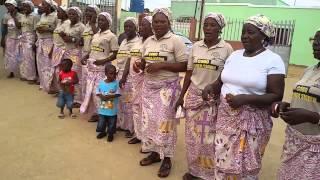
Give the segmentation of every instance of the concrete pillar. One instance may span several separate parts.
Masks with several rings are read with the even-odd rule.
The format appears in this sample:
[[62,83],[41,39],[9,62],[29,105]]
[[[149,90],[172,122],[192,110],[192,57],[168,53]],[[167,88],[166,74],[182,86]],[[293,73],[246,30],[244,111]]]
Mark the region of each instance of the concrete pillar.
[[196,41],[196,34],[197,22],[196,18],[192,17],[194,18],[191,18],[190,23],[189,35],[189,39],[192,41]]

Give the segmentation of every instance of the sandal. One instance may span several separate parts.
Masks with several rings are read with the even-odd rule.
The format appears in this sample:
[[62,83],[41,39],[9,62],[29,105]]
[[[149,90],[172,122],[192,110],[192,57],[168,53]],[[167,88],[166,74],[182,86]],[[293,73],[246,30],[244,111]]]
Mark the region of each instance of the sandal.
[[133,137],[133,133],[129,132],[131,131],[126,131],[125,136],[127,138],[132,138]]
[[70,117],[73,119],[76,119],[77,115],[72,113],[71,115],[70,113]]
[[58,115],[58,118],[63,119],[65,118],[65,115],[62,113]]
[[161,166],[158,172],[158,177],[163,178],[168,177],[170,173],[172,165],[170,158],[165,158],[161,165]]
[[199,179],[197,177],[192,175],[193,174],[187,173],[185,173],[183,177],[183,180],[190,180]]
[[151,152],[145,151],[144,152],[141,148],[140,151],[140,153],[145,154],[147,154]]
[[89,122],[97,122],[99,120],[99,116],[97,114],[93,114],[95,115],[92,115],[88,121]]
[[136,137],[132,138],[132,139],[128,141],[128,144],[137,144],[141,142],[141,140],[140,140]]
[[161,160],[159,154],[155,152],[152,152],[150,155],[140,161],[140,165],[142,166],[146,166],[150,165],[154,163],[161,162]]
[[81,106],[81,104],[79,103],[73,103],[72,109],[73,108],[80,108]]

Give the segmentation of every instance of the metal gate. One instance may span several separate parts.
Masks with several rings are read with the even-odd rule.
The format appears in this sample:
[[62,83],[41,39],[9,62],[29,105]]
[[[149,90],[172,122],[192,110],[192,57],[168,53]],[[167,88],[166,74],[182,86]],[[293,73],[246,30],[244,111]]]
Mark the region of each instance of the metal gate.
[[74,0],[70,2],[69,3],[69,7],[74,6],[78,6],[84,12],[86,7],[91,4],[97,5],[100,8],[101,12],[106,12],[110,13],[113,18],[113,23],[111,29],[114,33],[117,33],[117,27],[118,23],[117,18],[117,0]]
[[[285,64],[287,71],[289,65],[291,50],[293,36],[295,25],[295,20],[282,20],[280,21],[273,21],[274,26],[275,24],[276,32],[276,36],[274,40],[274,43],[270,46],[267,48],[278,54],[281,56]],[[236,41],[240,42],[241,41],[241,37],[242,29],[244,22],[244,20],[233,18],[227,18],[227,25],[224,29],[222,35],[222,36],[224,40],[232,41]]]

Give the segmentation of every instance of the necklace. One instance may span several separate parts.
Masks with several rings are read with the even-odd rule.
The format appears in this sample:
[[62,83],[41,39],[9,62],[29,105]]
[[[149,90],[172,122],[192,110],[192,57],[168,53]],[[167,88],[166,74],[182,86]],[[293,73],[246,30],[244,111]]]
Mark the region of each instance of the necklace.
[[247,54],[245,50],[244,55],[244,56],[251,57],[252,57],[260,53],[265,50],[264,46],[263,48],[261,48],[252,53],[251,54],[253,55],[248,55],[248,52]]

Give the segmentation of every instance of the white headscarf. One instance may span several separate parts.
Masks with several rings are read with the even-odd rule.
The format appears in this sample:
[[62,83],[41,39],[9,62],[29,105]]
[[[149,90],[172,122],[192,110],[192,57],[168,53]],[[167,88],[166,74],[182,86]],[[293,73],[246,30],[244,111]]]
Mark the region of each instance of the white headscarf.
[[100,8],[98,6],[94,5],[88,5],[88,7],[93,8],[95,11],[97,16],[100,12]]
[[61,8],[66,14],[68,9],[67,7],[68,6],[66,6],[62,5],[64,6],[59,6],[60,10]]
[[210,12],[209,14],[205,16],[204,20],[206,20],[208,18],[212,18],[218,23],[222,30],[226,25],[226,21],[224,17],[221,13],[216,13]]
[[156,8],[153,12],[153,18],[156,14],[160,13],[164,14],[168,19],[171,23],[172,18],[171,11],[167,8]]
[[112,25],[112,19],[111,15],[107,12],[102,12],[98,15],[101,15],[105,17],[109,23],[109,27],[113,26]]
[[135,26],[137,31],[138,29],[138,22],[136,18],[132,17],[127,17],[124,22],[125,24],[127,21],[131,21]]
[[53,0],[44,0],[45,2],[49,4],[52,8],[57,9],[57,3]]
[[6,0],[5,3],[6,4],[10,4],[16,7],[17,7],[17,2],[14,0]]
[[146,16],[142,19],[146,19],[151,25],[152,23],[152,16]]
[[33,12],[34,6],[34,5],[32,1],[26,0],[22,2],[22,4],[26,4],[30,6],[30,7]]
[[268,37],[270,38],[275,37],[275,28],[271,21],[266,16],[259,14],[258,15],[252,16],[248,18],[245,22],[246,23],[254,25],[256,27],[264,34]]
[[71,10],[77,11],[76,12],[80,19],[82,16],[82,12],[80,8],[75,6],[71,6],[73,7],[69,7],[67,11],[69,12]]

